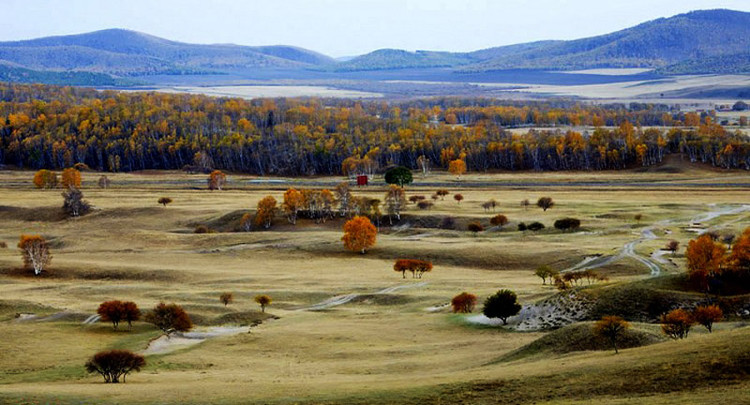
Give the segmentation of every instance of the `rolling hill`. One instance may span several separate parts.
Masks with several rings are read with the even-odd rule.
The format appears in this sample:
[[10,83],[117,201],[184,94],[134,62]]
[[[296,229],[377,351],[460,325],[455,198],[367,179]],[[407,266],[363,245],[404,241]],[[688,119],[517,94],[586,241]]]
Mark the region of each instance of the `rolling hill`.
[[484,71],[514,69],[564,70],[596,68],[615,68],[634,67],[657,68],[690,60],[700,60],[704,58],[747,52],[750,47],[750,13],[727,10],[704,10],[650,21],[631,28],[604,35],[576,40],[555,42],[525,51],[512,53],[484,61],[462,69],[466,71]]
[[444,73],[470,73],[475,76],[504,71],[563,71],[599,68],[650,68],[663,75],[750,73],[750,13],[728,10],[702,10],[654,20],[623,30],[594,37],[565,41],[541,41],[496,47],[469,52],[409,51],[397,49],[381,49],[359,56],[337,60],[316,52],[293,46],[244,46],[229,44],[200,45],[173,41],[138,32],[121,29],[110,29],[88,33],[0,43],[0,75],[8,80],[28,82],[38,80],[44,83],[79,85],[83,83],[133,83],[145,80],[125,81],[115,79],[156,75],[163,77],[178,75],[249,75],[254,78],[265,75],[277,79],[339,79],[360,71],[365,78],[372,71],[390,71],[389,80],[423,80],[428,69],[439,70]]
[[297,68],[334,63],[333,59],[315,52],[291,46],[273,46],[253,47],[221,44],[213,45],[198,45],[172,41],[133,31],[118,29],[110,29],[89,33],[65,36],[48,37],[24,41],[0,42],[0,59],[25,68],[37,70],[82,71],[97,72],[125,76],[151,74],[165,74],[205,72],[228,68]]

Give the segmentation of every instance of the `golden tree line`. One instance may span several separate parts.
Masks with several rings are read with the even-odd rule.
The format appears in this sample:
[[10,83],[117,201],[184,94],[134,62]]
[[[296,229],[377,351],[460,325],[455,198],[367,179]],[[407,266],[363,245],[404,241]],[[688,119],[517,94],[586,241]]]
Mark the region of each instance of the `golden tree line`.
[[[668,153],[685,153],[690,159],[724,167],[750,168],[750,144],[745,136],[718,126],[711,115],[682,112],[651,104],[593,106],[570,102],[515,102],[481,99],[434,99],[397,102],[301,99],[247,100],[176,94],[99,92],[85,89],[49,86],[0,84],[0,164],[36,169],[58,170],[79,163],[103,171],[128,171],[150,169],[222,170],[262,174],[322,175],[327,174],[371,174],[395,164],[428,173],[430,166],[448,169],[452,161],[461,160],[468,171],[502,170],[602,170],[656,164]],[[562,125],[591,125],[597,129],[581,131],[561,131],[555,128]],[[523,126],[536,127],[523,133],[513,133],[506,128]],[[646,127],[663,125],[667,130]]]

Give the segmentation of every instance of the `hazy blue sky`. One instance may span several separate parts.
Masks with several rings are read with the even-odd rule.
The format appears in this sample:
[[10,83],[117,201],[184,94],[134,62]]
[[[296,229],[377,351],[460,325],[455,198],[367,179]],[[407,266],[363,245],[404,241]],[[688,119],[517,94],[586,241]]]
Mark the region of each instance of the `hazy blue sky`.
[[728,8],[750,12],[750,0],[724,0],[712,1],[690,0],[460,0],[297,0],[256,1],[220,0],[1,0],[0,7],[3,17],[0,27],[0,41],[85,32],[115,27],[132,29],[175,40],[197,43],[233,43],[245,45],[261,45],[284,44],[301,46],[334,56],[356,55],[381,48],[424,49],[462,51],[543,39],[570,39],[606,33],[659,17],[665,17],[697,9]]

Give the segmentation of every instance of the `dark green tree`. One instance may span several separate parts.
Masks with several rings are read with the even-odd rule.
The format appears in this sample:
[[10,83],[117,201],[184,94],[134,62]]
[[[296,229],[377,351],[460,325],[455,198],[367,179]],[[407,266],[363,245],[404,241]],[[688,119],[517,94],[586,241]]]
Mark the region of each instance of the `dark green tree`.
[[407,168],[402,166],[398,166],[390,169],[386,171],[385,175],[385,179],[386,183],[391,184],[395,184],[401,187],[407,184],[412,184],[413,178],[411,171]]
[[504,289],[498,291],[493,295],[487,298],[485,301],[483,309],[483,314],[489,318],[498,318],[502,320],[504,325],[507,324],[507,318],[514,315],[518,314],[521,309],[521,305],[517,301],[517,295],[511,290]]

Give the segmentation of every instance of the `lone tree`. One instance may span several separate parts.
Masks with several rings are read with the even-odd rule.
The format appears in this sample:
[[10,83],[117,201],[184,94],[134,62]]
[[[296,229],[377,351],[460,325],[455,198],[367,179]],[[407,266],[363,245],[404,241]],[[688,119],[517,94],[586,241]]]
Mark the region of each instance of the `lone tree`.
[[158,199],[158,203],[164,206],[165,207],[173,201],[171,198],[167,197],[162,197]]
[[138,372],[147,364],[144,357],[126,350],[111,350],[97,353],[91,359],[86,362],[85,367],[88,373],[92,373],[96,372],[103,376],[105,383],[119,383],[122,376],[122,382],[125,383],[125,379],[128,374],[133,371]]
[[458,193],[456,194],[454,194],[454,200],[456,200],[459,205],[464,198],[464,196],[462,194]]
[[234,300],[233,295],[231,292],[226,292],[221,294],[219,298],[220,302],[224,304],[226,306],[225,307]]
[[670,240],[667,244],[665,248],[666,250],[671,251],[672,255],[673,256],[674,256],[679,247],[679,242],[675,240]]
[[626,330],[630,328],[630,324],[619,316],[604,316],[601,320],[597,321],[594,326],[594,333],[595,335],[609,339],[614,349],[616,354],[618,353],[617,340]]
[[398,259],[394,264],[393,269],[397,272],[401,272],[404,279],[407,271],[411,272],[413,278],[422,278],[423,273],[432,271],[433,265],[431,262],[422,260],[414,259]]
[[663,332],[668,336],[674,339],[682,339],[687,337],[690,330],[695,321],[690,313],[683,309],[675,309],[661,316],[661,327]]
[[499,214],[494,216],[489,220],[492,225],[501,227],[507,224],[508,223],[508,219],[505,215],[501,214]]
[[523,209],[526,210],[527,210],[530,205],[530,203],[528,199],[525,199],[520,202],[521,207],[525,208]]
[[63,188],[81,188],[81,176],[79,171],[74,168],[68,168],[63,170],[61,177],[61,181]]
[[277,211],[277,202],[275,198],[269,195],[260,200],[257,205],[256,214],[254,221],[255,225],[266,229],[270,228],[273,219]]
[[535,275],[539,277],[543,280],[543,285],[545,285],[548,278],[551,283],[555,276],[559,276],[559,272],[546,265],[543,265],[538,267],[535,271]]
[[168,336],[175,332],[182,332],[189,331],[193,326],[191,319],[181,306],[174,304],[166,304],[161,302],[150,312],[145,315],[145,321],[153,324]]
[[87,214],[90,210],[90,204],[84,199],[83,194],[78,188],[71,187],[62,193],[63,200],[63,209],[66,214],[71,217],[76,217]]
[[208,186],[209,190],[222,190],[226,183],[226,175],[222,171],[218,170],[213,170],[209,175],[208,180],[207,178]]
[[33,183],[37,188],[41,188],[48,189],[57,187],[58,183],[57,175],[53,172],[45,169],[43,169],[36,172],[33,179]]
[[398,166],[390,169],[385,172],[384,178],[386,183],[398,185],[400,188],[407,184],[412,184],[413,178],[411,171],[407,168],[402,166]]
[[716,322],[721,321],[724,316],[723,312],[719,306],[714,304],[715,305],[710,305],[698,306],[694,309],[692,315],[694,320],[698,323],[705,327],[711,334],[713,323]]
[[555,221],[553,225],[555,228],[560,230],[565,231],[573,229],[576,229],[580,227],[580,220],[575,218],[563,218]]
[[506,325],[508,317],[518,314],[521,309],[521,305],[517,301],[517,295],[511,290],[504,289],[498,291],[493,295],[487,298],[484,303],[483,312],[484,315],[489,318],[500,318],[505,326]]
[[355,216],[354,218],[346,222],[344,226],[343,225],[344,234],[341,239],[347,249],[365,254],[367,249],[376,244],[377,229],[367,217],[363,216]]
[[41,274],[50,263],[52,258],[47,242],[41,235],[21,235],[18,245],[22,255],[25,268],[34,270],[34,274],[37,275]]
[[541,208],[546,212],[546,210],[554,206],[554,202],[551,197],[540,197],[537,202],[537,206]]
[[474,310],[477,300],[477,296],[473,294],[467,292],[463,292],[452,298],[451,303],[452,308],[454,313],[470,313]]
[[270,296],[266,295],[256,295],[254,299],[256,303],[257,303],[261,306],[261,310],[264,314],[265,310],[265,307],[271,304],[272,300]]
[[441,200],[444,200],[445,196],[449,194],[449,191],[445,189],[439,189],[441,190],[437,190],[437,191],[435,194],[441,197]]
[[449,172],[456,176],[459,181],[461,176],[461,175],[465,173],[467,169],[466,168],[466,164],[464,160],[460,159],[457,159],[449,162]]
[[104,302],[98,307],[97,314],[101,316],[101,321],[106,322],[111,322],[113,325],[113,329],[116,330],[120,322],[127,322],[130,328],[132,328],[132,323],[140,319],[141,312],[134,302],[124,302],[117,300]]

